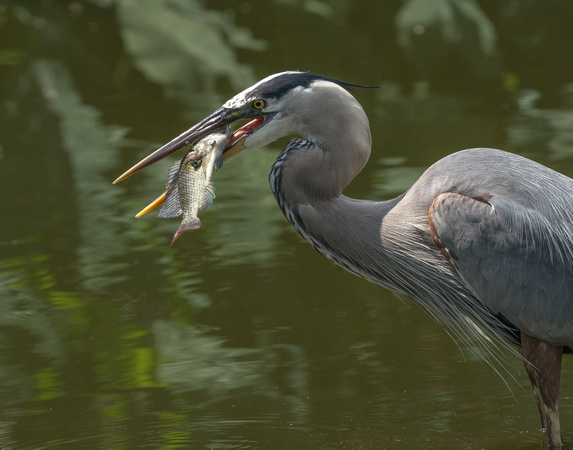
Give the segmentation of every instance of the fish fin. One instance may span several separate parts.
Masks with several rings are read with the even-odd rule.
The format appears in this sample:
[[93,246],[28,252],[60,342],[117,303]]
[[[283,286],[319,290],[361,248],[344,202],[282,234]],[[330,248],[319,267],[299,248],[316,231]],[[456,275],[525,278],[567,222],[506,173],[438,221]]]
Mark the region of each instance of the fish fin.
[[202,202],[199,208],[199,211],[203,211],[209,208],[212,204],[216,196],[215,193],[215,189],[214,184],[210,182],[206,187]]
[[182,213],[182,208],[180,203],[179,192],[179,188],[176,182],[166,193],[166,197],[164,205],[160,211],[158,218],[171,218],[180,216]]
[[169,169],[166,176],[166,191],[169,191],[173,186],[177,184],[177,181],[179,174],[180,167],[182,163],[181,159],[180,161],[175,161]]
[[218,154],[213,156],[216,158],[214,163],[214,167],[215,171],[218,171],[222,166],[224,161],[223,158],[223,152],[221,152]]
[[200,228],[201,224],[200,218],[196,218],[189,222],[182,222],[181,224],[174,235],[170,245],[171,247],[174,243],[181,235],[184,231],[192,229],[196,229]]

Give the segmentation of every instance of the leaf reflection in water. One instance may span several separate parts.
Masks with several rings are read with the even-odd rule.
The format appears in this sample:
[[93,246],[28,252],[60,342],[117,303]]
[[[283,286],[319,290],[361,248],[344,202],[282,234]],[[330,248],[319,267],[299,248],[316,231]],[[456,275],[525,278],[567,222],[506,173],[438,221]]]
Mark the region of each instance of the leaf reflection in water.
[[541,93],[531,89],[519,91],[517,101],[518,111],[514,116],[507,130],[509,142],[523,153],[533,152],[543,154],[542,148],[546,148],[553,160],[561,160],[573,157],[573,82],[564,86],[562,93],[562,108],[542,108],[537,105],[541,97]]
[[229,14],[206,8],[199,2],[194,0],[170,0],[148,1],[116,0],[117,17],[124,42],[136,65],[150,80],[163,86],[168,94],[189,92],[189,87],[198,85],[211,94],[216,93],[216,81],[220,76],[230,81],[234,89],[241,89],[255,80],[252,67],[238,63],[235,47],[258,51],[266,49],[266,42],[252,38],[249,28],[241,28],[234,24]]

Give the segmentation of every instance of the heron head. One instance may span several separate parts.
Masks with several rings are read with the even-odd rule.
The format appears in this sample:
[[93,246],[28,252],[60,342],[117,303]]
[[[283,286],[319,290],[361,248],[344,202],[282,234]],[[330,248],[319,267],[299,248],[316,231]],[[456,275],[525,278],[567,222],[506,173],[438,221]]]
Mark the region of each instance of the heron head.
[[115,180],[115,184],[176,151],[194,143],[211,133],[234,122],[247,121],[245,125],[237,129],[233,134],[224,152],[223,158],[226,162],[244,149],[264,146],[283,136],[298,134],[309,123],[316,123],[321,114],[316,114],[317,107],[324,109],[329,108],[322,97],[320,102],[313,102],[313,97],[318,97],[321,90],[316,86],[336,88],[342,92],[353,87],[370,87],[347,83],[315,74],[304,72],[289,71],[272,75],[258,82],[231,98],[213,113],[139,162]]

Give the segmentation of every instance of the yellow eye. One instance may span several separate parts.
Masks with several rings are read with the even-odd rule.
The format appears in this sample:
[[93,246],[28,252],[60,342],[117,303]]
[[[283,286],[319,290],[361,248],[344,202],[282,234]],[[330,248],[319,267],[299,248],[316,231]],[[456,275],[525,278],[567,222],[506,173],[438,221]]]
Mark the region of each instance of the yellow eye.
[[265,106],[266,104],[264,100],[260,99],[257,99],[252,102],[252,107],[255,109],[262,110]]

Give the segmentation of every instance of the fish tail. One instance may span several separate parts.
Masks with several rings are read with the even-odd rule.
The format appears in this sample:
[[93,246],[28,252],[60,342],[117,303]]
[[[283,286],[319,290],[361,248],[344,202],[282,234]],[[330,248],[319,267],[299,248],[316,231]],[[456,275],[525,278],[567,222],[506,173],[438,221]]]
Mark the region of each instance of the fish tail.
[[183,222],[179,227],[174,235],[171,243],[170,245],[171,247],[174,243],[181,235],[184,231],[192,229],[196,229],[200,228],[201,224],[201,222],[199,218],[195,218],[194,220],[187,222]]

